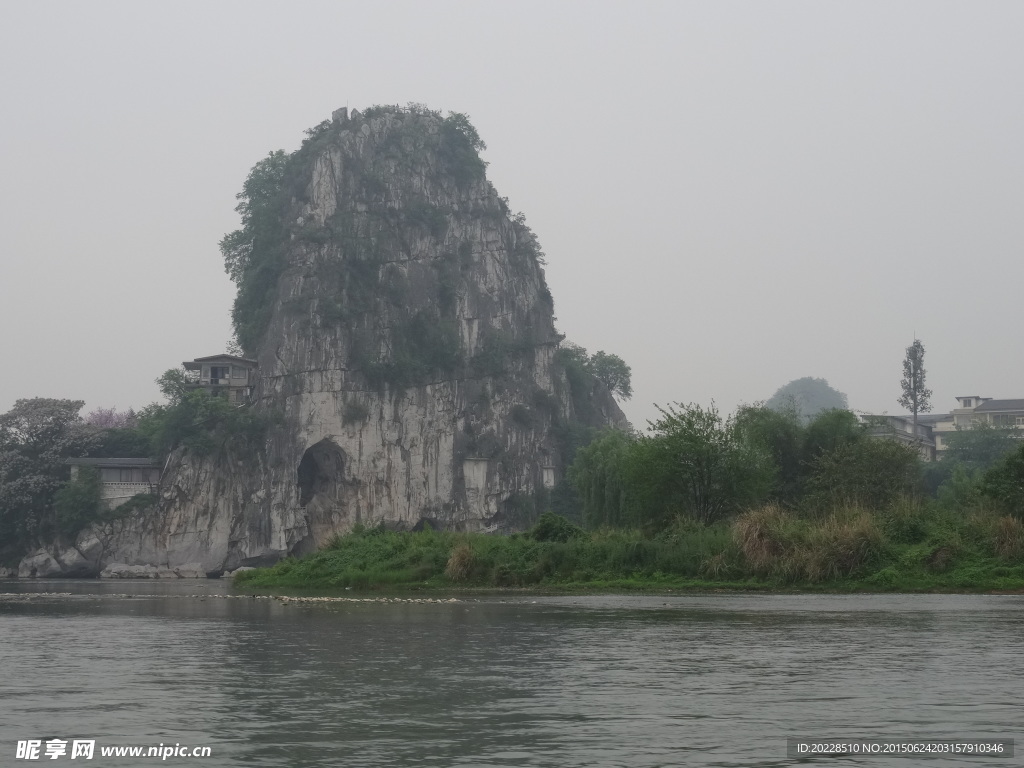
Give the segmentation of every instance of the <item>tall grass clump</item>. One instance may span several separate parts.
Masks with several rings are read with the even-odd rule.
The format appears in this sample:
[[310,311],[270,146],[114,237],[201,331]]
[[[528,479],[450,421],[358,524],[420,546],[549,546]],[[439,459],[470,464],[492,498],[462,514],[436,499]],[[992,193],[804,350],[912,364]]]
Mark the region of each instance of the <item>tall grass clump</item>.
[[798,523],[789,511],[777,504],[769,504],[762,507],[749,510],[738,516],[732,526],[732,534],[748,571],[754,576],[794,576],[799,537]]
[[839,510],[820,523],[808,529],[805,547],[801,554],[803,576],[810,582],[815,583],[855,576],[871,564],[880,560],[884,551],[884,541],[882,533],[871,514],[865,510],[854,508]]
[[1004,516],[997,519],[993,526],[992,543],[995,554],[1000,558],[1009,562],[1021,562],[1024,558],[1024,524],[1019,519],[1009,516]]
[[473,573],[476,560],[472,547],[465,542],[455,546],[450,555],[445,566],[444,575],[455,584],[467,581]]
[[858,507],[840,507],[817,519],[804,520],[775,503],[746,512],[738,517],[732,527],[734,540],[742,556],[743,564],[750,575],[773,578],[785,582],[801,582],[818,583],[852,577],[862,572],[871,564],[880,560],[885,552],[885,538],[871,513]]

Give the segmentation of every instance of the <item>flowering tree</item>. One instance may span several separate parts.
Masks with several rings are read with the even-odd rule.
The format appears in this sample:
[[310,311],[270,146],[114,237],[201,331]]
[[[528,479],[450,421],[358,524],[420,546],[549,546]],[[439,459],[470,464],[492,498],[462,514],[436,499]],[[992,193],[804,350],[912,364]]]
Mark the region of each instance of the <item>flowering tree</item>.
[[84,404],[80,401],[37,398],[18,400],[10,411],[0,416],[0,558],[9,559],[19,556],[30,547],[51,539],[59,533],[53,505],[55,495],[68,479],[68,467],[63,463],[66,458],[86,455],[98,442],[97,431],[84,423],[78,414]]
[[124,411],[117,411],[115,407],[108,408],[98,407],[85,416],[84,420],[86,424],[106,429],[128,429],[136,427],[138,422],[136,413],[131,409]]

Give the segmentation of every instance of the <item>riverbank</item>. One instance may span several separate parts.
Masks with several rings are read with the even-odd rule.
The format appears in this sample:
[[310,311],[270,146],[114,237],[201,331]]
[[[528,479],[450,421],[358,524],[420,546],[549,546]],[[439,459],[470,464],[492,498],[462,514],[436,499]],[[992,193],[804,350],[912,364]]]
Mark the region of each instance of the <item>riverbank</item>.
[[976,513],[964,518],[908,502],[880,513],[853,508],[836,510],[826,517],[806,520],[773,505],[748,512],[731,523],[708,526],[682,524],[653,537],[629,530],[581,531],[560,518],[546,514],[530,532],[508,536],[429,531],[397,533],[379,529],[361,529],[334,539],[327,548],[301,559],[286,559],[273,567],[239,573],[234,581],[245,588],[388,589],[518,589],[566,591],[653,591],[698,590],[850,592],[1012,592],[1024,590],[1024,525],[1014,518]]

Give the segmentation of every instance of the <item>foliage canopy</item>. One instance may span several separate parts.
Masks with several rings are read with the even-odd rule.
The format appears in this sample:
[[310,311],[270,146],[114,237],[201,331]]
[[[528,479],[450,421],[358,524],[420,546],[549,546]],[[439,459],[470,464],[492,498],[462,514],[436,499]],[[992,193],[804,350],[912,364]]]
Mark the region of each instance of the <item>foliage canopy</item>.
[[845,410],[848,406],[846,395],[831,387],[824,378],[803,377],[792,381],[781,387],[765,402],[765,407],[782,412],[794,412],[805,425],[823,411],[835,409]]
[[[322,225],[297,220],[296,203],[307,199],[314,160],[338,141],[339,133],[350,128],[325,121],[308,131],[301,148],[295,152],[273,151],[253,166],[237,196],[241,227],[225,235],[220,244],[226,270],[238,289],[232,313],[236,338],[245,354],[254,355],[270,322],[277,284],[287,265],[288,244],[294,240],[319,245],[334,243],[347,248],[346,261],[356,269],[367,265],[373,273],[371,300],[380,293],[379,269],[389,241],[401,242],[397,226],[424,227],[440,238],[447,228],[446,213],[406,190],[400,196],[403,204],[396,210],[393,199],[386,199],[398,176],[409,173],[408,166],[416,158],[423,161],[414,174],[427,167],[462,189],[485,178],[486,163],[478,155],[486,146],[466,114],[452,112],[446,117],[417,103],[404,106],[375,106],[366,110],[362,119],[371,120],[389,114],[412,118],[394,124],[376,151],[346,158],[346,176],[350,176],[344,194],[352,198],[340,202],[332,219]],[[367,290],[342,288],[335,300],[322,302],[326,314],[350,321],[365,303]],[[424,162],[428,154],[433,152],[439,162]],[[354,216],[353,209],[363,208],[365,215]]]
[[589,355],[585,348],[567,341],[558,349],[558,360],[564,365],[573,393],[584,393],[589,397],[589,382],[594,378],[606,387],[613,395],[622,400],[627,400],[632,397],[631,378],[631,368],[619,356],[601,351]]
[[87,455],[97,444],[99,430],[84,423],[79,417],[83,401],[37,398],[18,400],[10,411],[0,416],[0,559],[9,560],[31,547],[53,539],[64,532],[54,506],[55,496],[68,479],[69,469],[65,463],[66,458]]

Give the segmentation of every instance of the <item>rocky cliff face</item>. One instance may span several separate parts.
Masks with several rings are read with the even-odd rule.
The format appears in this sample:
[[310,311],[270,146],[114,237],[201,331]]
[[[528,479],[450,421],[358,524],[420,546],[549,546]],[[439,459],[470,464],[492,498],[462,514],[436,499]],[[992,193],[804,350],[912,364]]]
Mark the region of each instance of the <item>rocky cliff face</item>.
[[263,446],[229,444],[211,456],[173,453],[161,480],[161,508],[86,534],[103,542],[97,565],[115,563],[218,572],[312,551],[359,523],[410,529],[423,524],[459,530],[512,530],[527,524],[564,474],[565,439],[575,424],[625,426],[625,418],[606,388],[591,378],[566,375],[536,239],[486,179],[474,130],[459,115],[447,118],[423,109],[374,109],[363,115],[342,110],[312,131],[303,148],[277,166],[272,222],[254,222],[253,230],[272,233],[254,245],[247,240],[234,274],[241,288],[234,316],[247,352],[258,359],[260,376],[255,409],[280,416]]

